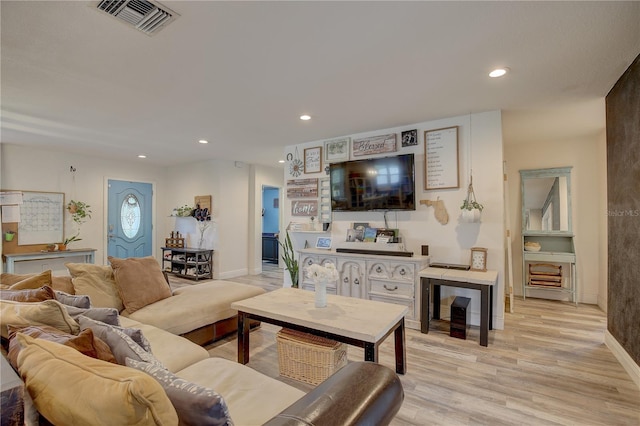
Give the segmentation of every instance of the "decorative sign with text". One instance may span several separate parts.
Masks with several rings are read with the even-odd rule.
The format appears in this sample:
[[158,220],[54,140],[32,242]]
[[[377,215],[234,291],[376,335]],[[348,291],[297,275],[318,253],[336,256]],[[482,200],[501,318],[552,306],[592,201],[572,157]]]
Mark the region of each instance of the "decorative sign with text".
[[291,206],[291,212],[292,216],[317,216],[318,212],[318,200],[298,200],[296,201],[292,201]]
[[458,126],[452,127],[425,131],[425,190],[459,188],[459,176],[458,163],[459,159],[458,152]]
[[352,154],[354,157],[367,155],[384,153],[397,151],[397,147],[396,134],[388,134],[384,135],[359,139],[354,139],[352,143]]
[[311,178],[309,179],[305,179],[287,180],[287,194],[288,198],[313,198],[318,196],[318,178]]

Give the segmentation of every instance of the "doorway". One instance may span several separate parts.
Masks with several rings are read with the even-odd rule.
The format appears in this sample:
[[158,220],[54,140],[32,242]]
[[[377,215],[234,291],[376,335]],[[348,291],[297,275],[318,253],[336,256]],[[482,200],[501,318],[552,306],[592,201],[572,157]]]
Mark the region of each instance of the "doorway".
[[125,181],[109,179],[107,183],[108,188],[107,205],[107,255],[119,258],[152,256],[153,252],[152,224],[153,214],[153,188],[151,183]]
[[262,186],[262,218],[261,223],[262,233],[262,259],[263,267],[271,265],[277,265],[279,260],[279,247],[278,240],[280,224],[280,188],[268,186]]

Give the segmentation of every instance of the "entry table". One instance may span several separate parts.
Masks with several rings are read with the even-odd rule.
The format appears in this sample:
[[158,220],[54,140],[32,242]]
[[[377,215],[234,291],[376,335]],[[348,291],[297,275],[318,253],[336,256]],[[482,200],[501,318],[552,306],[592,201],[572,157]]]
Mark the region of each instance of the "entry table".
[[476,271],[469,271],[429,267],[420,271],[421,289],[421,333],[428,333],[430,317],[429,313],[430,307],[430,294],[433,293],[433,319],[440,319],[440,286],[446,286],[479,290],[481,294],[480,337],[480,345],[488,347],[488,330],[492,329],[493,288],[497,283],[497,271],[488,270],[484,272]]
[[95,253],[96,249],[91,249],[86,248],[82,249],[73,249],[54,251],[46,251],[27,253],[20,253],[4,254],[6,261],[6,273],[14,273],[15,269],[15,263],[18,262],[30,261],[48,259],[55,259],[73,257],[84,257],[84,263],[94,263],[95,259]]

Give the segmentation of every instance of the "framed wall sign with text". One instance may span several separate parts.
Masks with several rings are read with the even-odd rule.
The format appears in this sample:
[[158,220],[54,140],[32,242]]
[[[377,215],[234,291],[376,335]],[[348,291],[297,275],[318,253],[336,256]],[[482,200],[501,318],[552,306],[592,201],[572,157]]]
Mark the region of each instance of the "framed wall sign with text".
[[458,142],[458,126],[452,127],[425,131],[424,139],[425,153],[425,190],[433,190],[442,189],[459,188],[459,165]]
[[322,147],[316,147],[314,148],[309,148],[304,150],[304,173],[318,173],[322,171]]

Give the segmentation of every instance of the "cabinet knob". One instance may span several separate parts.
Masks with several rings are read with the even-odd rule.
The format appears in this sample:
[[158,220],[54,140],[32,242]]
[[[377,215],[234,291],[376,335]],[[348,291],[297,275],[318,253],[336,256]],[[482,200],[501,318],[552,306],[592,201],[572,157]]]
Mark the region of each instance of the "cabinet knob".
[[310,259],[311,260],[307,260],[309,261],[307,262],[309,266],[313,265],[313,261]]
[[342,280],[346,283],[350,282],[349,281],[349,278],[347,277],[346,277]]
[[377,274],[378,273],[381,273],[382,271],[382,269],[379,265],[376,269]]
[[354,284],[359,285],[359,280],[357,277],[354,281]]
[[400,273],[400,275],[404,276],[406,273],[406,271],[403,267],[403,269],[401,269],[399,273]]
[[398,286],[397,285],[392,288],[388,287],[385,283],[384,285],[384,288],[389,291],[394,291],[398,289]]

